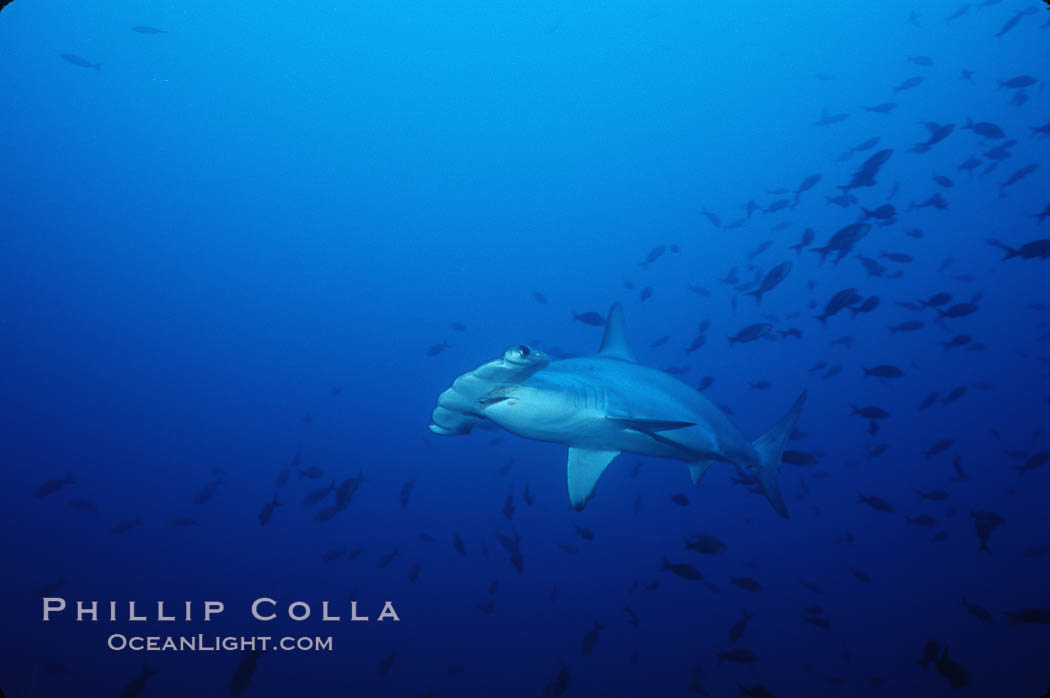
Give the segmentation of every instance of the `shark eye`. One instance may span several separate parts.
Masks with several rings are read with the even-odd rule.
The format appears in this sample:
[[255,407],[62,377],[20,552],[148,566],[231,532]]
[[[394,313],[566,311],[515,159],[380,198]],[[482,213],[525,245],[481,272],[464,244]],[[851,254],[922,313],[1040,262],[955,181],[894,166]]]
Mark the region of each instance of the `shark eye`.
[[528,356],[531,352],[531,351],[528,346],[523,345],[519,345],[519,350],[521,354],[523,357]]

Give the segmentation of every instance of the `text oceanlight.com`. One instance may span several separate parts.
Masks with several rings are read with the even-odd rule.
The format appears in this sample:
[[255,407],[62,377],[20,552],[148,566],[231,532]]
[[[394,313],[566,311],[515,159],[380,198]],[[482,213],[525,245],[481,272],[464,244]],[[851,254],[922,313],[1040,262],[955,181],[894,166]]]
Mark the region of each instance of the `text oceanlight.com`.
[[333,637],[287,637],[274,638],[270,636],[209,636],[202,634],[191,636],[127,636],[119,633],[110,635],[107,641],[108,649],[116,651],[221,651],[242,652],[247,651],[262,652],[274,650],[291,651],[333,651]]

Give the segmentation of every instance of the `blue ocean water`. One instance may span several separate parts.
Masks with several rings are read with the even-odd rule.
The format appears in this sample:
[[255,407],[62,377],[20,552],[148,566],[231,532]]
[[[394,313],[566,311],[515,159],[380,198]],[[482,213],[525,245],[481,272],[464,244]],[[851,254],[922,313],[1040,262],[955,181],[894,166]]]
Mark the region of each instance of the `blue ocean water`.
[[[1050,14],[1043,3],[681,3],[249,3],[13,1],[0,11],[0,282],[4,379],[0,689],[6,696],[466,696],[846,696],[919,695],[1040,696],[1049,689],[1050,530],[1047,414],[1050,407],[1049,101],[1046,86]],[[446,438],[427,430],[436,399],[456,377],[522,343],[559,357],[596,352],[603,330],[573,317],[623,303],[629,339],[641,364],[669,370],[724,409],[749,440],[762,435],[805,389],[809,398],[778,478],[791,518],[781,518],[742,472],[718,463],[695,488],[683,462],[620,454],[581,513],[568,506],[565,448],[488,429]],[[106,648],[111,635],[332,637],[332,651],[119,651]],[[192,602],[193,621],[128,621],[127,602],[149,611]],[[119,602],[120,620],[75,621],[75,601]],[[759,303],[749,294],[782,262],[792,269]],[[253,599],[274,598],[279,620],[252,620]],[[753,324],[770,325],[764,338],[731,344],[726,338]],[[63,597],[70,608],[42,623],[43,598]],[[716,537],[724,551],[682,549],[696,535]],[[310,604],[312,618],[295,623],[283,615],[295,600]],[[825,258],[813,252],[844,229],[854,235]],[[818,322],[831,298],[845,289],[844,309]],[[214,621],[200,618],[207,600],[226,604]],[[370,622],[349,622],[351,599]],[[377,620],[388,600],[401,620]],[[324,600],[342,621],[320,621]]]

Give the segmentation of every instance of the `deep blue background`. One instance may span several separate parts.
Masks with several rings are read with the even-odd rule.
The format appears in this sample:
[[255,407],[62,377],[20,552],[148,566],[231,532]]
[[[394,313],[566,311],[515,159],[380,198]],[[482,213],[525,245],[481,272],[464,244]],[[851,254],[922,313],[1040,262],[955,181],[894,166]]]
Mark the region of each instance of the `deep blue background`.
[[[2,413],[0,688],[9,695],[118,695],[146,661],[155,671],[142,696],[227,695],[237,654],[114,654],[103,647],[109,632],[146,632],[128,623],[40,623],[41,588],[62,579],[67,600],[225,600],[222,621],[148,628],[149,632],[335,635],[336,653],[263,656],[246,695],[540,695],[563,659],[570,671],[569,695],[684,695],[697,663],[712,695],[737,695],[736,683],[767,685],[776,695],[952,695],[947,680],[915,664],[927,639],[938,639],[969,672],[969,695],[1036,696],[1050,688],[1048,627],[1008,624],[1002,611],[1050,607],[1050,557],[1027,552],[1050,543],[1050,467],[1018,476],[1004,450],[1046,451],[1050,314],[1029,306],[1050,301],[1046,260],[1002,260],[986,236],[1016,247],[1050,232],[1033,217],[1049,202],[1050,142],[1030,130],[1049,121],[1047,18],[1040,4],[997,3],[946,23],[956,4],[869,3],[375,3],[37,2],[17,0],[0,14],[0,401]],[[638,358],[655,367],[688,366],[687,383],[714,376],[709,393],[751,438],[763,433],[806,387],[810,398],[791,448],[822,454],[816,467],[784,466],[779,478],[793,516],[786,522],[717,467],[693,490],[683,464],[624,455],[612,464],[583,514],[567,506],[564,448],[478,430],[464,438],[437,438],[426,429],[435,398],[457,376],[520,342],[590,353],[601,330],[571,321],[573,314],[622,300]],[[867,209],[883,203],[896,184],[897,223],[873,230],[856,250],[912,254],[898,279],[870,278],[852,255],[835,266],[787,249],[811,226],[821,244],[860,212],[825,204],[872,150],[836,164],[838,154],[874,135],[895,152],[874,187],[853,192]],[[259,595],[318,603],[356,598],[371,616],[390,598],[403,618],[399,624],[252,624],[246,605]],[[322,525],[301,501],[312,488],[362,472],[366,478],[349,509]],[[968,118],[998,123],[1016,143],[1012,156],[984,177],[955,169],[996,145],[960,128]],[[814,172],[824,177],[794,210],[753,216],[738,229],[715,229],[701,210],[735,221],[750,198],[766,206]],[[982,293],[975,315],[943,323],[893,304],[941,291],[962,302]],[[735,265],[743,282],[789,258],[795,269],[760,305],[719,280]],[[764,314],[803,331],[803,339],[729,345],[724,338]],[[812,318],[838,289],[882,298],[873,314],[833,316],[826,330]],[[761,658],[754,666],[715,663],[745,607],[754,616],[739,643]],[[995,510],[1007,520],[980,554],[970,511]],[[710,532],[729,544],[721,557],[680,551],[684,534]],[[954,134],[924,155],[906,152],[928,134],[921,121],[957,124]],[[324,477],[274,486],[297,449]],[[696,565],[719,592],[660,571],[662,556]],[[938,190],[933,173],[954,178],[947,211],[907,209]],[[520,532],[526,572],[518,576],[494,533]],[[1040,78],[1019,107],[996,82],[1024,73]],[[877,405],[892,413],[874,438],[848,405]],[[924,395],[969,385],[962,400],[917,412]],[[907,374],[890,384],[863,377],[861,366],[892,363]],[[989,347],[985,352],[945,351],[939,343],[965,332]],[[802,608],[817,602],[828,612],[831,632],[802,622]],[[857,503],[857,490],[890,500],[897,512],[883,515]],[[193,504],[217,467],[226,472],[214,501]],[[1000,182],[1030,162],[1043,166],[1000,197]],[[69,471],[78,483],[44,498],[34,490]],[[604,626],[592,655],[581,658],[580,642],[597,617]],[[991,610],[997,622],[983,625],[959,605],[962,596]],[[683,354],[702,319],[712,322],[706,347]],[[284,504],[264,528],[256,513],[275,493]],[[658,244],[681,246],[643,270],[637,264]],[[358,559],[322,562],[324,551],[361,546]],[[915,489],[948,488],[949,502],[920,502]],[[731,585],[729,577],[753,576],[765,586],[757,595]],[[924,329],[890,336],[886,326],[919,317]],[[808,369],[819,360],[844,367],[828,381]],[[850,117],[828,128],[813,125],[824,108]],[[66,52],[103,64],[97,72],[61,60]],[[145,524],[118,536],[111,527],[141,513]],[[860,109],[892,99],[900,105],[888,116]],[[905,523],[921,512],[939,519],[934,530]],[[1002,37],[994,36],[1015,12],[1034,10]],[[894,96],[891,88],[915,74],[925,83]],[[953,447],[929,459],[920,453],[945,437]],[[405,511],[397,499],[410,477],[417,484]],[[477,610],[498,578],[492,615]],[[500,511],[509,491],[518,510],[510,523]],[[376,667],[394,649],[400,654],[386,677]],[[748,253],[766,239],[774,243],[748,267]],[[70,508],[73,498],[89,498],[97,513]],[[452,348],[430,359],[426,348],[446,339]],[[130,30],[145,23],[170,32],[147,36]],[[956,455],[971,479],[952,483]],[[167,527],[172,517],[196,518],[197,527]],[[376,562],[397,545],[400,555],[384,570]],[[642,618],[639,628],[626,624],[625,603]],[[579,540],[574,525],[593,529],[594,542]],[[800,577],[823,585],[818,596],[797,583]],[[884,456],[864,458],[876,443],[890,445]],[[692,499],[685,509],[669,501],[677,491]],[[627,591],[658,578],[657,591]],[[852,350],[829,342],[850,335]],[[930,55],[932,68],[906,60]]]

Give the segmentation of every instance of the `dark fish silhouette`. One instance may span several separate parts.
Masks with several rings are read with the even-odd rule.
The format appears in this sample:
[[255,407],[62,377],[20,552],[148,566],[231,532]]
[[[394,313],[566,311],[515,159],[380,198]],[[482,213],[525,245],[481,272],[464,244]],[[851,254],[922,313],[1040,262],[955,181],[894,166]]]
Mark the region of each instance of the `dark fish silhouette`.
[[1050,239],[1045,238],[1024,244],[1019,249],[1014,249],[996,240],[990,238],[985,241],[991,245],[1003,250],[1007,254],[1002,258],[1004,261],[1015,257],[1019,257],[1023,259],[1045,259],[1050,258]]
[[967,609],[969,613],[982,622],[988,624],[994,624],[994,619],[992,615],[987,609],[977,604],[969,602],[964,597],[961,601],[961,605]]
[[566,664],[559,659],[560,667],[558,672],[551,684],[552,695],[556,698],[562,695],[567,691],[569,680],[569,676]]
[[908,320],[910,321],[905,321],[893,326],[889,326],[890,335],[895,334],[898,332],[909,332],[921,329],[925,326],[925,322],[918,320]]
[[862,221],[872,219],[883,221],[892,221],[896,215],[896,210],[893,205],[888,203],[879,206],[872,210],[861,207],[862,217]]
[[1018,471],[1019,475],[1023,475],[1027,471],[1041,467],[1050,461],[1050,452],[1043,451],[1032,454],[1022,466],[1012,466],[1012,468]]
[[819,126],[829,126],[844,121],[849,118],[849,113],[842,113],[832,114],[827,109],[823,109],[821,117],[813,124]]
[[975,521],[976,532],[980,542],[979,551],[991,552],[988,546],[988,541],[992,532],[997,528],[1005,524],[1005,519],[994,512],[988,511],[977,511],[970,513]]
[[[869,313],[879,307],[879,296],[868,296],[860,305],[856,305],[849,309],[849,313],[853,313],[853,317],[856,317],[862,313]],[[853,347],[853,337],[845,337],[831,342],[834,344],[845,344],[846,348]]]
[[746,591],[753,592],[761,592],[763,589],[762,585],[756,580],[750,577],[730,577],[731,583]]
[[345,509],[350,505],[353,496],[363,481],[363,474],[359,472],[359,476],[348,478],[341,483],[336,492],[336,505],[340,510]]
[[914,76],[905,80],[893,88],[894,94],[913,89],[925,81],[923,76]]
[[1010,626],[1019,623],[1039,624],[1043,625],[1050,624],[1050,610],[1038,608],[1023,609],[1015,613],[1003,612],[1010,618]]
[[76,484],[69,472],[65,477],[60,479],[55,479],[47,481],[38,487],[35,493],[35,497],[44,497],[52,494],[69,484]]
[[862,367],[864,376],[874,376],[880,378],[886,378],[890,379],[903,377],[904,375],[903,371],[896,367],[891,365],[878,365],[870,369]]
[[[800,254],[802,250],[811,244],[815,237],[815,231],[811,228],[807,227],[804,231],[800,242],[795,245],[790,246],[789,249],[795,250],[797,254]],[[1050,205],[1048,205],[1048,209],[1050,209]]]
[[388,674],[392,668],[399,654],[397,651],[393,651],[390,655],[384,658],[379,662],[378,669],[380,675],[384,676]]
[[945,645],[941,656],[936,663],[936,667],[940,675],[948,679],[953,689],[960,689],[968,684],[968,673],[965,668],[948,658],[948,649]]
[[706,554],[719,554],[726,551],[727,547],[726,544],[714,536],[706,534],[693,535],[686,538],[684,549]]
[[815,247],[810,250],[820,255],[821,263],[829,253],[836,251],[837,255],[832,261],[836,263],[845,257],[859,240],[868,234],[871,228],[870,224],[862,223],[855,223],[846,226],[836,232],[824,247]]
[[1037,79],[1031,76],[1025,75],[1020,75],[1003,81],[999,81],[999,88],[1018,89],[1026,88],[1036,84]]
[[798,204],[799,202],[800,195],[816,186],[822,180],[822,175],[818,173],[814,173],[803,179],[799,186],[794,192],[794,201],[793,206]]
[[857,303],[861,302],[862,298],[856,288],[848,288],[838,292],[828,301],[822,314],[814,317],[821,321],[822,325],[827,326],[827,319],[835,315],[844,309]]
[[854,568],[849,571],[861,582],[870,583],[872,580],[868,574],[862,570]]
[[970,130],[985,139],[996,140],[1005,138],[1005,133],[1001,127],[993,123],[987,122],[976,122],[968,118],[966,124],[960,128]]
[[605,322],[604,316],[594,311],[589,311],[580,314],[573,312],[573,321],[579,321],[592,326],[603,326]]
[[786,278],[792,269],[792,262],[786,261],[776,266],[765,275],[759,288],[746,294],[756,297],[756,303],[760,303],[764,294],[772,290]]
[[447,341],[442,341],[441,343],[432,345],[426,350],[426,355],[429,357],[434,357],[442,353],[447,349],[451,347],[450,346]]
[[244,653],[233,674],[229,690],[229,694],[230,698],[237,698],[243,694],[247,689],[255,671],[258,658],[262,656],[265,652],[264,650],[254,650],[249,650]]
[[311,506],[320,502],[326,498],[329,493],[336,491],[337,490],[334,479],[329,486],[318,488],[310,492],[304,499],[304,505]]
[[941,439],[933,444],[926,450],[922,452],[925,457],[929,458],[942,452],[951,447],[954,443],[954,439]]
[[93,63],[75,54],[60,54],[61,58],[73,65],[80,67],[94,69],[99,72],[103,64],[99,63]]
[[279,506],[280,504],[275,495],[271,502],[268,502],[262,506],[258,515],[259,520],[261,525],[265,525],[270,522],[275,507]]
[[123,521],[118,523],[111,529],[112,533],[117,535],[122,534],[135,527],[142,524],[142,516],[138,516],[133,520]]
[[589,656],[595,647],[598,637],[598,633],[603,627],[596,618],[595,620],[593,628],[587,632],[581,642],[581,655],[585,656]]
[[82,498],[78,498],[76,499],[70,500],[69,504],[72,508],[84,511],[90,511],[92,512],[97,511],[97,507],[89,500]]
[[666,249],[665,245],[658,245],[649,252],[645,260],[642,261],[639,265],[640,267],[645,268],[663,255]]
[[141,694],[145,687],[146,681],[157,672],[152,670],[144,663],[142,673],[125,685],[120,698],[136,698]]
[[752,664],[757,662],[758,658],[756,654],[749,650],[741,648],[734,648],[717,654],[718,663],[720,664],[724,661],[737,663]]
[[739,620],[730,628],[728,637],[730,642],[735,644],[740,638],[746,630],[748,622],[751,618],[751,616],[745,609],[743,617]]
[[1034,14],[1037,10],[1033,7],[1029,7],[1017,13],[1004,23],[1000,30],[994,35],[996,38],[1000,38],[1012,29],[1026,16],[1030,14]]
[[670,563],[666,557],[664,557],[662,571],[670,571],[674,574],[684,579],[692,581],[698,581],[702,579],[702,575],[694,566],[687,563]]
[[1002,196],[1005,189],[1022,180],[1039,168],[1038,163],[1031,163],[1013,172],[1008,179],[1000,183],[1000,196]]
[[394,558],[401,554],[396,545],[393,550],[379,558],[379,568],[381,569],[389,565],[394,562]]
[[767,323],[756,323],[743,328],[735,335],[729,337],[729,343],[733,344],[738,342],[745,343],[754,341],[768,334],[773,327]]
[[803,579],[799,579],[798,582],[808,590],[814,593],[822,593],[822,588],[819,584]]
[[875,496],[867,497],[858,492],[858,502],[867,504],[868,506],[877,511],[885,513],[890,513],[894,512],[894,509],[887,501],[880,497]]

